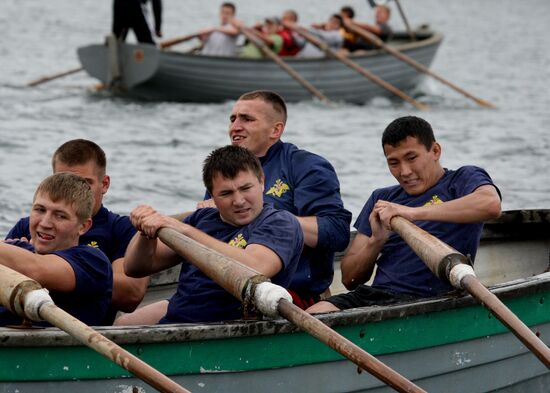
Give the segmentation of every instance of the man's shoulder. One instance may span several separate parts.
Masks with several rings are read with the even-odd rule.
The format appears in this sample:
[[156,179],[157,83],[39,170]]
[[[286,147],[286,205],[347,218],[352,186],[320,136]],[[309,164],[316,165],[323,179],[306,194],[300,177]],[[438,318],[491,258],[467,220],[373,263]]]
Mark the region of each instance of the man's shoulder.
[[19,220],[10,230],[6,236],[6,239],[18,239],[22,237],[29,237],[30,235],[30,217],[24,217]]
[[92,226],[91,230],[103,230],[114,231],[123,230],[130,227],[133,227],[130,220],[128,216],[118,214],[113,212],[102,206],[98,212],[92,219]]
[[99,261],[103,262],[110,267],[111,264],[104,252],[97,248],[92,246],[86,245],[78,245],[66,249],[53,251],[51,254],[57,255],[69,261],[83,261],[96,263]]

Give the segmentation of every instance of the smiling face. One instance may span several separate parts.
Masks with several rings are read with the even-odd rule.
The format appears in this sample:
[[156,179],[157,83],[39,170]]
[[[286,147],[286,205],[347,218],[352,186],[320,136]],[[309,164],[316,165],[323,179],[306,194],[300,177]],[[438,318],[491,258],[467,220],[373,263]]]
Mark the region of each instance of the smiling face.
[[439,162],[441,151],[440,145],[435,141],[429,149],[419,142],[417,138],[409,136],[395,146],[384,144],[384,151],[389,169],[392,174],[403,188],[409,195],[420,195],[437,183],[444,171]]
[[261,212],[263,208],[263,193],[264,185],[263,176],[260,180],[251,170],[240,171],[235,178],[231,179],[226,178],[219,174],[215,175],[212,180],[212,197],[220,213],[222,220],[227,223],[238,227],[246,225],[253,221]]
[[47,194],[40,192],[35,196],[30,215],[30,224],[31,242],[38,254],[43,254],[50,253],[57,250],[63,250],[78,245],[79,237],[87,231],[91,225],[91,218],[82,221],[78,219],[74,205],[61,200],[54,203]]
[[237,101],[232,110],[230,117],[229,133],[231,144],[246,148],[258,157],[264,157],[269,147],[276,143],[280,138],[284,129],[284,122],[271,104],[261,99],[253,99],[251,100],[241,100]]
[[91,188],[94,200],[93,215],[97,213],[101,207],[103,196],[108,190],[110,183],[110,177],[102,173],[102,172],[94,162],[90,160],[87,163],[78,165],[68,165],[60,161],[56,161],[54,167],[54,173],[66,172],[75,174],[85,179]]

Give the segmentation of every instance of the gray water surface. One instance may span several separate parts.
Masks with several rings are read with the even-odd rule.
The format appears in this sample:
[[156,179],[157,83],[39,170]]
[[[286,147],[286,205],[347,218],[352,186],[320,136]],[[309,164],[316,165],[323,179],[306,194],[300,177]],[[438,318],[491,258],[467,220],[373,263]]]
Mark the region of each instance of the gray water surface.
[[[516,1],[510,0],[461,1],[401,0],[412,26],[428,23],[446,35],[432,69],[470,92],[497,105],[495,110],[482,109],[463,96],[433,80],[427,80],[420,89],[421,99],[433,108],[423,114],[407,104],[380,97],[361,106],[342,104],[330,108],[311,101],[289,105],[289,121],[283,139],[329,158],[339,174],[344,202],[356,217],[373,189],[395,183],[386,167],[379,140],[384,127],[396,117],[411,114],[422,116],[431,122],[443,149],[442,164],[450,169],[471,163],[486,168],[502,191],[504,209],[550,208],[549,152],[550,148],[550,38],[547,28],[550,18],[550,2],[543,0]],[[191,209],[203,195],[201,164],[207,153],[228,141],[226,134],[231,103],[213,104],[152,103],[131,101],[90,93],[89,89],[96,81],[81,73],[33,88],[24,88],[25,82],[79,66],[75,51],[78,46],[101,42],[111,27],[111,1],[79,0],[4,0],[0,23],[3,28],[0,49],[2,64],[0,78],[0,237],[4,234],[19,217],[27,214],[36,185],[50,173],[50,156],[57,146],[69,139],[82,137],[94,140],[107,151],[112,184],[104,203],[115,212],[127,213],[139,203],[150,203],[166,214]],[[296,8],[304,24],[322,20],[345,4],[355,6],[359,20],[372,21],[373,13],[364,1],[280,0],[276,2],[237,0],[238,17],[250,25],[268,15],[279,15],[285,8]],[[217,23],[218,2],[164,0],[164,37],[171,38]],[[395,7],[392,18],[396,29],[403,26]]]

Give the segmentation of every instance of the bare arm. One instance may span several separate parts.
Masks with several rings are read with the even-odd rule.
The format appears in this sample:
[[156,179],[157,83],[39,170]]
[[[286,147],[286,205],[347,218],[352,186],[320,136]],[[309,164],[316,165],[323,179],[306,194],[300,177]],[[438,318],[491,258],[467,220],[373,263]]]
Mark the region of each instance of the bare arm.
[[119,310],[126,312],[133,312],[143,299],[149,282],[149,277],[139,278],[132,278],[125,274],[124,269],[124,258],[120,258],[112,262],[113,274],[113,281],[112,304]]
[[483,185],[478,188],[472,193],[460,198],[439,204],[428,205],[414,208],[396,204],[385,201],[378,201],[375,206],[374,210],[379,214],[385,227],[389,229],[389,223],[392,217],[398,215],[403,217],[411,221],[423,220],[459,223],[471,223],[480,222],[499,217],[501,213],[501,201],[495,187],[491,185]]
[[296,217],[302,229],[304,236],[304,244],[314,249],[317,245],[318,239],[318,228],[317,217],[313,216],[307,217]]
[[372,275],[376,261],[382,249],[390,234],[388,230],[384,228],[377,213],[373,210],[369,217],[372,233],[370,237],[358,232],[341,263],[342,281],[344,285],[347,289],[351,290],[368,281]]
[[37,281],[44,287],[51,290],[62,292],[69,292],[74,290],[76,286],[76,277],[73,269],[69,263],[61,257],[53,254],[42,255],[34,253],[16,246],[0,243],[0,263],[29,277]]

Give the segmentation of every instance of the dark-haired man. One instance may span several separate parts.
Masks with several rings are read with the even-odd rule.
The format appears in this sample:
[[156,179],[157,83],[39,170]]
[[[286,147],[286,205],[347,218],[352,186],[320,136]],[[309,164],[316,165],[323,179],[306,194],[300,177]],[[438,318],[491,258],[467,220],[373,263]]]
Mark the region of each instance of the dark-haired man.
[[200,54],[212,56],[237,56],[238,52],[237,39],[240,31],[231,23],[235,19],[236,7],[232,2],[223,2],[220,7],[220,12],[219,16],[220,20],[220,25],[202,30],[200,33],[200,37],[203,42],[203,45]]
[[345,249],[349,242],[349,228],[352,214],[344,208],[340,193],[339,183],[335,170],[326,159],[281,140],[287,120],[287,107],[282,97],[271,91],[254,91],[242,95],[235,104],[230,115],[229,137],[232,144],[246,148],[259,157],[265,176],[265,199],[279,209],[287,210],[298,218],[304,233],[305,245],[298,269],[290,287],[296,304],[304,308],[314,303],[332,282],[334,253]]
[[[99,325],[104,318],[111,300],[112,274],[111,264],[105,255],[95,248],[79,244],[79,239],[92,225],[93,196],[89,186],[81,177],[67,173],[59,173],[46,178],[38,187],[34,196],[30,216],[30,241],[20,240],[10,240],[0,243],[0,263],[35,280],[48,290],[55,304],[88,325]],[[21,318],[0,306],[0,326],[9,324],[18,325],[22,323]],[[47,323],[36,323],[41,326]]]
[[[400,184],[375,190],[369,198],[355,224],[358,233],[341,264],[343,284],[352,292],[334,296],[311,307],[307,311],[314,313],[338,310],[375,304],[386,304],[402,300],[442,295],[452,290],[452,286],[436,277],[399,235],[391,232],[390,223],[392,216],[402,216],[474,260],[481,235],[483,221],[499,217],[501,210],[501,199],[498,189],[484,170],[473,166],[465,166],[455,170],[444,169],[440,164],[441,146],[436,142],[430,123],[413,115],[393,120],[382,135],[382,146],[390,172]],[[377,269],[372,286],[363,285],[372,275],[375,265]]]
[[[273,283],[287,288],[296,269],[303,244],[303,238],[299,223],[293,215],[283,210],[277,210],[263,203],[264,176],[258,159],[246,149],[235,146],[226,146],[212,152],[205,161],[203,169],[203,180],[217,207],[199,209],[182,221],[158,213],[150,206],[139,206],[131,212],[131,221],[141,233],[135,235],[128,248],[125,259],[125,272],[134,277],[145,276],[182,263],[177,293],[169,300],[167,311],[159,323],[196,322],[221,321],[242,318],[244,312],[240,302],[204,274],[198,268],[184,260],[171,249],[155,237],[160,228],[172,228],[213,250],[237,260],[270,278]],[[125,314],[117,324],[141,322],[128,320]]]
[[[67,172],[73,173],[84,178],[90,186],[94,199],[92,228],[80,237],[79,244],[88,245],[98,248],[108,257],[112,264],[114,278],[112,305],[104,324],[110,325],[114,320],[115,315],[118,310],[129,312],[133,311],[144,297],[148,282],[147,278],[137,279],[126,276],[123,269],[123,258],[127,245],[136,232],[128,217],[116,214],[106,209],[102,204],[104,194],[108,191],[110,184],[110,178],[106,173],[106,159],[104,151],[92,141],[81,139],[76,139],[65,142],[57,149],[52,158],[52,168],[54,173]],[[5,239],[32,238],[29,226],[29,217],[20,220],[9,232]]]

